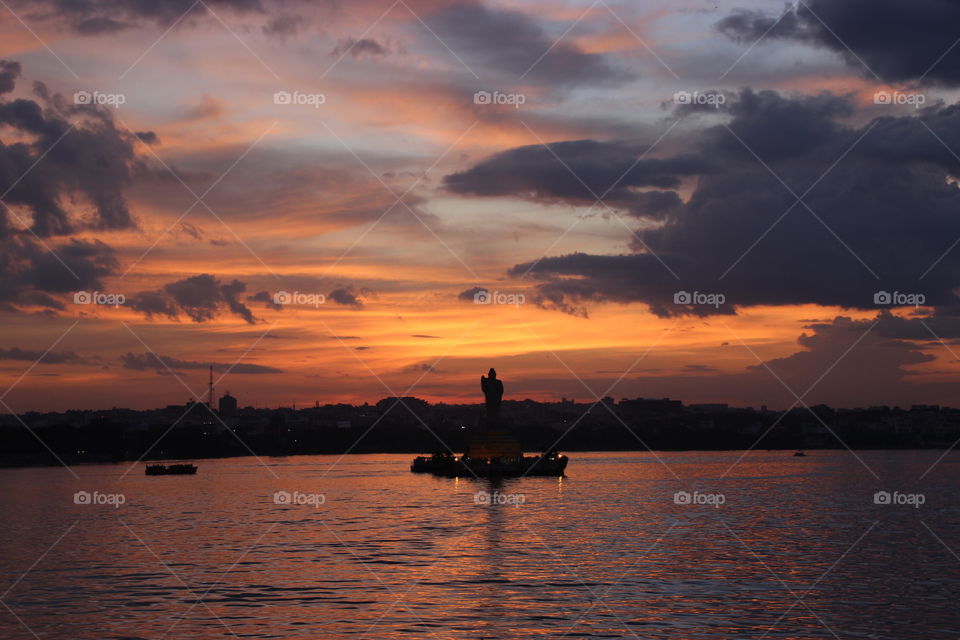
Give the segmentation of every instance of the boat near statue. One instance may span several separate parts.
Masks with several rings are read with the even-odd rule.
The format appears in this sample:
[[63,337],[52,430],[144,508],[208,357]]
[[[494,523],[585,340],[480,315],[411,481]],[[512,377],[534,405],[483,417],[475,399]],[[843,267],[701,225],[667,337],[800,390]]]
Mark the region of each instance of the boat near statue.
[[411,471],[415,473],[427,473],[447,477],[510,477],[533,476],[563,476],[568,460],[567,456],[552,454],[546,454],[539,456],[520,456],[512,458],[495,457],[491,458],[472,458],[466,455],[458,457],[448,453],[416,457],[411,465]]
[[431,456],[420,456],[414,459],[410,470],[415,473],[427,473],[447,477],[510,477],[533,476],[563,476],[569,459],[552,449],[538,456],[525,456],[518,441],[510,431],[501,426],[500,413],[503,391],[503,382],[497,378],[495,369],[491,368],[487,377],[481,375],[481,388],[485,396],[486,418],[484,428],[471,440],[464,455],[458,457],[449,452],[436,453]]

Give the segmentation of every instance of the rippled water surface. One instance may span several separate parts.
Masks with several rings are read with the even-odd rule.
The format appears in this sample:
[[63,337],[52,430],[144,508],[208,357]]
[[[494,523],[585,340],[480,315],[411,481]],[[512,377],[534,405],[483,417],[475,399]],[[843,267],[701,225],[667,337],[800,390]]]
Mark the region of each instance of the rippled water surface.
[[[124,478],[129,465],[76,467],[77,480],[65,469],[0,469],[0,594],[0,638],[231,638],[674,638],[881,638],[960,638],[960,498],[960,455],[948,454],[921,479],[943,452],[859,452],[862,463],[848,452],[815,452],[802,459],[783,452],[739,453],[574,453],[565,478],[526,478],[493,485],[486,481],[442,479],[411,474],[405,454],[305,457],[200,461],[197,476],[145,477],[141,464]],[[76,491],[99,492],[95,500],[122,493],[124,504],[74,504]],[[876,491],[923,504],[874,504]],[[277,490],[293,496],[303,504],[275,504]],[[676,504],[679,490],[701,504]]]

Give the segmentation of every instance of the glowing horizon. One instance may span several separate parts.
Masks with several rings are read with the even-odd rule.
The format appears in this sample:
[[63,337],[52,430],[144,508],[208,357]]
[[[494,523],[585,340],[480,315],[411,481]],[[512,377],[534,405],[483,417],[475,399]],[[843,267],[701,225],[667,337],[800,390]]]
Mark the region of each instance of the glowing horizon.
[[[443,402],[476,398],[475,379],[491,365],[503,372],[509,399],[662,397],[745,406],[788,406],[799,396],[837,406],[958,404],[954,315],[954,220],[941,212],[957,189],[949,155],[954,80],[936,65],[921,88],[907,89],[905,74],[870,75],[837,51],[777,32],[759,43],[733,12],[700,3],[466,2],[435,0],[402,4],[352,3],[350,10],[221,1],[195,11],[82,15],[14,2],[0,24],[0,132],[5,213],[0,368],[9,411],[156,407],[184,401],[206,362],[231,371],[217,386],[249,405],[375,402],[394,393]],[[683,291],[724,297],[718,305],[675,302]],[[924,297],[892,305],[873,300],[881,290]],[[78,292],[104,295],[102,306],[75,299]],[[287,292],[315,302],[275,304]],[[472,299],[481,288],[497,298],[490,304]]]

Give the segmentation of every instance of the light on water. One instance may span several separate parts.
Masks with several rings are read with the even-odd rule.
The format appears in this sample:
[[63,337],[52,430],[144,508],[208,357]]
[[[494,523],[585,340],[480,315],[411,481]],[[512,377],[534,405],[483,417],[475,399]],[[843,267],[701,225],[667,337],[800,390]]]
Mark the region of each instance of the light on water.
[[[658,453],[610,453],[578,454],[565,477],[492,481],[410,474],[407,455],[333,456],[274,458],[267,463],[280,480],[251,458],[202,461],[197,476],[121,477],[125,465],[81,467],[79,482],[62,469],[0,470],[3,543],[0,566],[9,588],[2,601],[41,638],[427,638],[450,639],[507,638],[956,638],[960,624],[951,602],[960,589],[960,564],[945,545],[954,540],[960,513],[951,499],[960,469],[951,453],[921,482],[916,481],[941,452],[858,452],[883,479],[880,484],[848,452],[818,451],[801,460],[781,452],[752,452],[733,467],[740,453]],[[925,497],[922,503],[874,501],[875,493],[894,487]],[[0,638],[23,638],[26,628],[8,616],[0,629]],[[119,499],[75,503],[76,492],[94,492]],[[722,504],[699,497],[723,495]]]

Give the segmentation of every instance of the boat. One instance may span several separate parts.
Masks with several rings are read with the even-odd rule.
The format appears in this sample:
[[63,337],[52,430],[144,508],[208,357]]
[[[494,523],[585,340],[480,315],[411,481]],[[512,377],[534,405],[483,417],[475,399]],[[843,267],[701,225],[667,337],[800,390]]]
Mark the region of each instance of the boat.
[[429,473],[440,476],[449,477],[509,477],[532,476],[563,476],[569,457],[552,452],[537,456],[496,457],[472,457],[465,455],[458,457],[448,453],[438,453],[431,456],[420,456],[414,459],[410,468],[413,473]]
[[170,465],[158,464],[146,465],[145,472],[146,475],[191,475],[196,474],[198,467],[191,464],[174,464]]
[[806,455],[802,450],[798,450],[792,455],[795,457],[806,457]]

